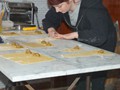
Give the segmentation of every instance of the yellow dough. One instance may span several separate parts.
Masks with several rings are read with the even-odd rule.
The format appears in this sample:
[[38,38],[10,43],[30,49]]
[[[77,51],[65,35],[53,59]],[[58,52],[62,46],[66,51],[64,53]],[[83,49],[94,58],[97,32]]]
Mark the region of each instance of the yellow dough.
[[18,33],[14,32],[2,32],[1,35],[9,36],[13,36],[20,35]]
[[62,55],[62,57],[69,58],[82,57],[94,56],[99,55],[99,56],[110,55],[112,53],[102,50],[91,50],[93,51],[88,51],[77,53],[72,54],[68,54]]
[[42,41],[37,43],[33,42],[27,43],[25,42],[21,42],[25,45],[31,47],[49,47],[54,45],[50,42],[44,41]]
[[54,60],[54,58],[38,53],[32,52],[28,50],[27,52],[27,50],[24,52],[20,52],[8,54],[6,54],[0,55],[5,58],[13,61],[21,64],[31,64],[45,61],[49,61]]
[[0,51],[10,50],[21,49],[19,48],[24,48],[24,47],[16,43],[12,43],[10,44],[0,44]]
[[21,31],[20,33],[23,35],[39,35],[43,33],[40,31]]
[[83,49],[81,48],[77,45],[75,47],[69,48],[62,50],[65,52],[77,52]]

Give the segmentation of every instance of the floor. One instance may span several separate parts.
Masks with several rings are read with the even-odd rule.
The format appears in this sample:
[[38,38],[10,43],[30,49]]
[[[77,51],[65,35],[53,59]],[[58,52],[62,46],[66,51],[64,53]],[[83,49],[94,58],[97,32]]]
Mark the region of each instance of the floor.
[[[66,81],[66,77],[62,77],[60,78],[54,78],[54,82],[55,80],[54,84],[52,81],[52,85],[49,81],[49,80],[42,82],[40,81],[42,80],[35,82],[37,83],[33,82],[31,85],[35,90],[67,90],[68,84],[67,85],[65,79]],[[106,90],[120,90],[120,72],[118,76],[117,75],[117,80],[115,77],[110,80],[109,81],[107,84]],[[24,86],[19,86],[14,89],[16,90],[29,90]],[[4,90],[5,89],[0,89],[0,90]],[[71,78],[70,76],[69,79]],[[118,71],[120,71],[119,69]],[[69,83],[71,83],[70,81]],[[74,88],[73,90],[75,90]],[[73,80],[73,77],[72,78]],[[53,88],[54,86],[54,89]]]

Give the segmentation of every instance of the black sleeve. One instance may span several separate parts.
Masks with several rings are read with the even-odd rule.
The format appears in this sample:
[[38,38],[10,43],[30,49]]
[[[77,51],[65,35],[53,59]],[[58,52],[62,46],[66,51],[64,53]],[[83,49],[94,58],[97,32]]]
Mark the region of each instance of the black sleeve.
[[84,23],[86,26],[83,27],[87,27],[88,24],[89,28],[85,28],[84,30],[79,30],[78,33],[79,35],[78,40],[82,42],[86,43],[90,45],[96,46],[100,46],[106,42],[108,35],[108,31],[109,33],[108,29],[109,29],[108,23],[109,19],[108,21],[108,15],[105,10],[100,10],[102,11],[98,10],[88,10],[84,16],[83,15],[83,19],[85,18],[87,25]]
[[53,7],[46,13],[44,20],[43,18],[42,23],[42,24],[45,31],[47,32],[48,28],[52,27],[56,29],[60,24],[63,19],[63,14],[61,13],[57,13]]
[[1,37],[0,38],[0,43],[4,43]]

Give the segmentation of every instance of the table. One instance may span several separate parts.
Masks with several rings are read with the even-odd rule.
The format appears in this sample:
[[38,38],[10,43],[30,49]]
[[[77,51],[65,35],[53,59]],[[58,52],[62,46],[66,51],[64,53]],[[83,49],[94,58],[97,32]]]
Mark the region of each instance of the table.
[[[109,56],[97,56],[85,57],[67,58],[63,58],[62,55],[67,53],[63,52],[61,52],[62,49],[70,47],[77,45],[87,50],[91,50],[98,49],[98,48],[85,44],[75,41],[71,40],[62,40],[58,39],[60,40],[55,40],[51,41],[54,45],[53,47],[47,48],[29,48],[32,50],[45,54],[54,58],[55,58],[55,60],[46,62],[37,63],[24,65],[16,63],[10,60],[0,57],[0,70],[10,81],[14,82],[18,82],[32,80],[48,78],[61,76],[65,76],[79,74],[89,73],[93,72],[109,70],[118,69],[120,68],[120,55],[113,53]],[[44,35],[28,36],[11,36],[7,37],[2,36],[2,37],[6,43],[12,40],[19,42],[19,41],[26,42],[33,42],[37,39],[41,38],[45,38],[48,37],[47,34],[42,34]],[[0,54],[6,53],[7,52],[12,53],[10,52],[15,52],[15,50],[11,50],[7,51],[4,51],[0,52]]]

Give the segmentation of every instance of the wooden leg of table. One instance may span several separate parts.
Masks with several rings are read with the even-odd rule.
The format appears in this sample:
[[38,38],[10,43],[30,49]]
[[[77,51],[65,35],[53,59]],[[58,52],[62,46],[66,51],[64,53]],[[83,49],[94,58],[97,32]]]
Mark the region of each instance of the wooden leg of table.
[[79,81],[80,77],[77,77],[68,88],[67,90],[72,90],[75,86],[78,81]]
[[87,76],[86,79],[86,90],[90,90],[90,76]]
[[29,90],[35,90],[30,84],[26,84],[25,87]]

